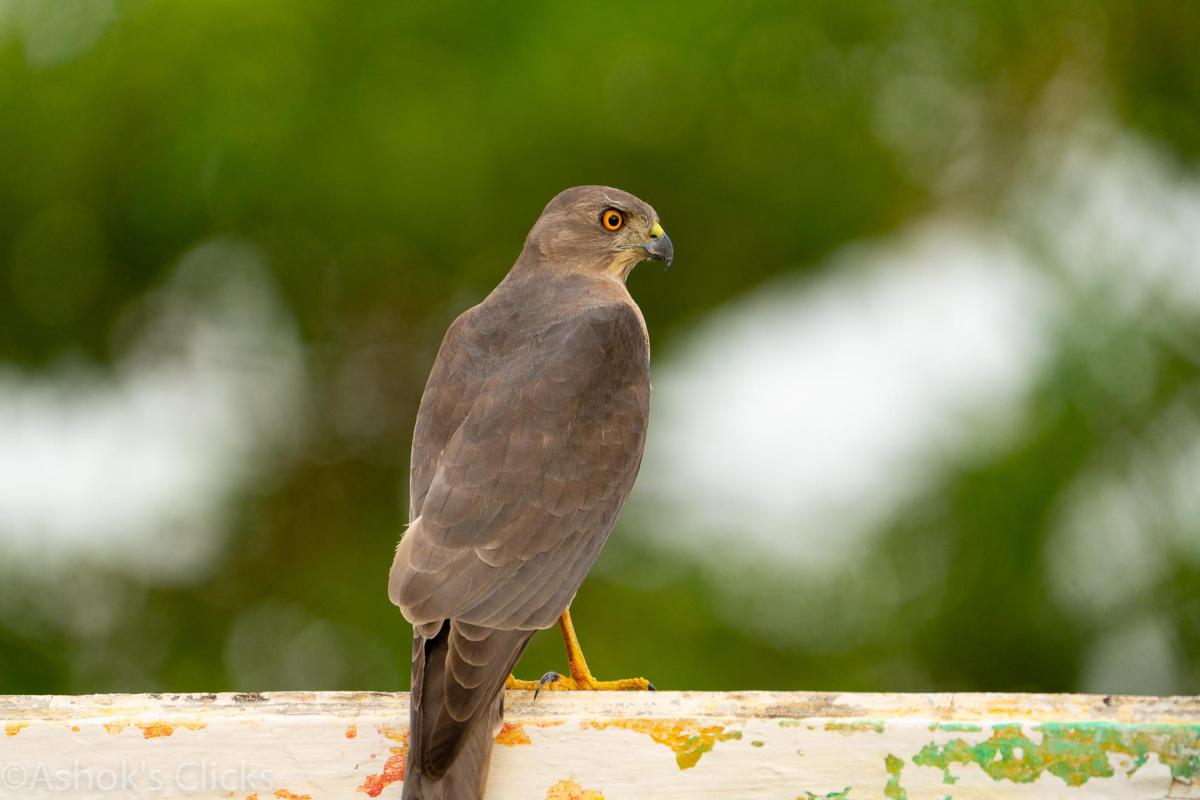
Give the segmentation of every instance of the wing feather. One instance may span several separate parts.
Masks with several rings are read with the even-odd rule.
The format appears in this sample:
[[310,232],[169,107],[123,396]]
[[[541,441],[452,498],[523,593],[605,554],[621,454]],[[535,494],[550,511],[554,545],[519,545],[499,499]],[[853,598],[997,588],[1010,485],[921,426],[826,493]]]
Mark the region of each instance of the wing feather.
[[[389,594],[416,625],[451,618],[467,623],[507,629],[548,627],[568,604],[607,537],[633,483],[641,459],[649,406],[648,359],[644,331],[637,313],[624,303],[593,306],[559,321],[499,359],[478,341],[501,333],[499,328],[465,315],[448,331],[418,417],[413,470],[413,525],[401,542],[389,581]],[[442,417],[447,409],[468,409],[459,421]]]

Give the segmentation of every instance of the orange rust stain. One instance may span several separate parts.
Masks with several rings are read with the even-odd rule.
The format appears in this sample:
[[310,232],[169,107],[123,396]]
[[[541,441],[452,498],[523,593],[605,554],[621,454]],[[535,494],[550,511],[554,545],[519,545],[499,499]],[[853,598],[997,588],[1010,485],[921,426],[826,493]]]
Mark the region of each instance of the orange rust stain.
[[574,780],[568,779],[557,782],[548,789],[545,800],[604,800],[603,794],[595,790],[585,790]]
[[140,723],[136,726],[141,729],[145,739],[168,737],[174,734],[174,727],[168,724],[159,722],[153,723]]
[[274,796],[280,800],[312,800],[311,796],[307,794],[302,795],[298,795],[286,789],[279,789],[274,792]]
[[17,736],[21,730],[29,726],[29,723],[13,723],[5,725],[5,732],[6,736],[11,737]]
[[71,726],[71,732],[76,733],[80,732],[80,727],[76,725],[72,725],[74,726]]
[[696,765],[703,754],[712,750],[716,743],[742,738],[741,731],[726,731],[721,725],[702,725],[692,719],[661,720],[643,719],[619,719],[610,721],[581,723],[581,727],[599,730],[614,727],[648,735],[655,742],[669,747],[676,755],[676,761],[680,770],[688,769]]
[[390,748],[391,754],[385,763],[381,772],[377,774],[368,775],[356,790],[365,793],[370,797],[378,797],[386,787],[394,783],[403,781],[405,773],[405,765],[409,743],[407,731],[399,732],[385,726],[379,729],[380,733],[400,743],[399,746]]
[[[196,721],[170,724],[162,721],[156,722],[141,722],[137,723],[117,722],[104,723],[103,726],[110,735],[117,735],[131,725],[141,730],[145,739],[168,737],[172,735],[178,727],[194,731],[205,729],[207,723]],[[72,726],[72,732],[79,732],[79,726]]]
[[173,735],[177,728],[182,728],[194,731],[201,730],[206,727],[206,723],[202,722],[187,722],[171,724],[159,721],[160,722],[140,723],[135,724],[143,733],[144,738],[148,739],[164,737]]
[[345,732],[345,737],[348,739],[353,739],[357,737],[357,725],[350,725]]
[[528,745],[532,744],[531,740],[521,724],[517,723],[504,723],[501,730],[495,739],[495,743],[503,745],[510,746]]
[[377,728],[378,733],[389,739],[394,741],[407,743],[408,739],[408,733],[406,729],[402,730],[392,726],[384,726]]

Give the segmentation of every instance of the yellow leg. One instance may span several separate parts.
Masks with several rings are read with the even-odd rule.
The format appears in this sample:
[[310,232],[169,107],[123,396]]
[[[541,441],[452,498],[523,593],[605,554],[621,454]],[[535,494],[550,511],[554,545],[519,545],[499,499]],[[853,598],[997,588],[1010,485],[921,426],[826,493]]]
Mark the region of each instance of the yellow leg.
[[634,678],[605,681],[596,680],[589,669],[574,628],[568,608],[558,620],[567,653],[570,676],[564,676],[551,672],[538,681],[519,680],[510,675],[506,683],[506,688],[539,691],[543,689],[558,691],[581,690],[621,691],[626,690],[653,690],[654,686],[645,678]]

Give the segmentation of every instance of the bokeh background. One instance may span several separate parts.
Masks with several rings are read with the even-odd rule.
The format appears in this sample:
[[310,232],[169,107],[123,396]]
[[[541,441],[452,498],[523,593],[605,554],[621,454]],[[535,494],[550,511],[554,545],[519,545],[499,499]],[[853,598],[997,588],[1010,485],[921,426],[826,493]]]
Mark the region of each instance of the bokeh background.
[[[629,280],[651,328],[655,384],[652,431],[641,479],[613,538],[574,604],[584,646],[599,677],[645,674],[665,689],[1022,690],[1181,693],[1200,691],[1200,34],[1200,5],[1184,2],[816,2],[627,4],[338,2],[334,0],[0,0],[0,693],[406,688],[410,631],[384,593],[392,550],[405,519],[408,443],[422,385],[445,326],[502,278],[543,204],[560,189],[583,182],[622,186],[655,204],[678,249],[674,269],[645,264]],[[555,632],[539,634],[518,671],[530,677],[564,664]]]

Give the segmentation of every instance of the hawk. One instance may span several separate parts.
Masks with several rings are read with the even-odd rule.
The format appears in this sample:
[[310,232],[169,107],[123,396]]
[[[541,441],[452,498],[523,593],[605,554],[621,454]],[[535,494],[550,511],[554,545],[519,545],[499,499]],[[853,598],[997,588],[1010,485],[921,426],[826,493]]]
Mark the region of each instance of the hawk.
[[[409,527],[400,540],[389,575],[389,597],[413,625],[410,721],[404,800],[470,800],[482,798],[495,734],[502,720],[504,688],[530,688],[653,689],[643,678],[601,682],[591,677],[568,616],[570,603],[606,541],[634,483],[641,462],[649,415],[649,344],[644,318],[624,284],[634,266],[647,258],[671,263],[674,248],[651,206],[627,192],[597,185],[566,189],[551,200],[530,231],[518,259],[498,286],[479,304],[458,316],[445,334],[421,400],[412,445]],[[559,621],[571,665],[569,677],[549,673],[541,682],[516,681],[510,674],[534,632]]]

